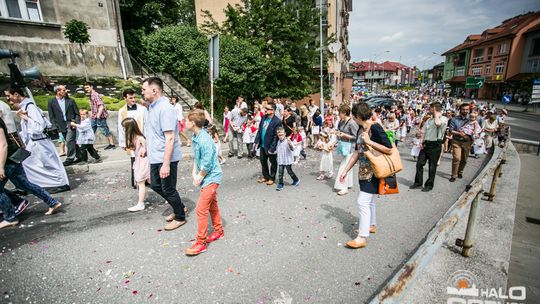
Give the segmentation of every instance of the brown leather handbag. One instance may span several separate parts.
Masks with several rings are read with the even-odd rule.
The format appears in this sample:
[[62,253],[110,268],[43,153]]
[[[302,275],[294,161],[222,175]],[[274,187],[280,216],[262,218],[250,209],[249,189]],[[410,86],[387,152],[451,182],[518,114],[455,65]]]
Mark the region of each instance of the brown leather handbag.
[[393,175],[401,171],[403,168],[399,152],[395,144],[392,144],[392,154],[385,154],[375,149],[371,145],[366,145],[367,150],[363,152],[369,160],[373,169],[375,177],[380,178],[385,178]]

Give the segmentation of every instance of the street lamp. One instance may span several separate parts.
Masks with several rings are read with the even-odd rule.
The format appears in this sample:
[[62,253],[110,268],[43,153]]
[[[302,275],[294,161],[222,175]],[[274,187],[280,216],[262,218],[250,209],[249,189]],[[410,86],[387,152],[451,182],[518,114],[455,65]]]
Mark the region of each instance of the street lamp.
[[[373,76],[375,68],[376,63],[374,62],[378,56],[380,56],[385,53],[389,53],[391,51],[387,50],[384,50],[386,51],[381,51],[383,52],[373,54],[373,60],[370,64],[372,67],[370,74],[371,72],[371,83],[370,90],[373,90],[373,85],[375,81],[374,77]],[[384,66],[383,67],[384,69]]]
[[424,58],[423,71],[423,83],[426,83],[426,61],[432,57],[434,56],[432,55],[440,55],[436,52],[431,52],[433,53],[428,56]]

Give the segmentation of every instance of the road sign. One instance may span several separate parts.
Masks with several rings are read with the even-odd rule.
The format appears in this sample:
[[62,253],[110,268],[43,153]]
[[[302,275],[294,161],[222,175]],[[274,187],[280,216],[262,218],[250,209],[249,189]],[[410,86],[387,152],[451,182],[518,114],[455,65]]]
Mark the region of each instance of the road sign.
[[535,81],[534,79],[533,85],[530,104],[531,103],[540,103],[540,79],[536,79]]
[[466,80],[465,88],[476,89],[483,87],[484,82],[484,78],[482,77],[467,77]]
[[509,104],[511,102],[512,98],[512,96],[510,95],[503,95],[501,99],[501,102],[504,104]]

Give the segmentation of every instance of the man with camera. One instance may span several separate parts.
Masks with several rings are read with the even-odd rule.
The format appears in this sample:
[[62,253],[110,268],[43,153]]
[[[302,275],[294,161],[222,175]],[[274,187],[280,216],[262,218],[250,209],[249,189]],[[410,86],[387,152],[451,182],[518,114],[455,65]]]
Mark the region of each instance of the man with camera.
[[[416,166],[416,172],[414,184],[409,189],[414,189],[423,188],[422,192],[428,192],[432,190],[434,185],[434,181],[437,169],[437,164],[442,150],[442,146],[448,121],[446,117],[442,116],[442,108],[441,103],[435,102],[430,105],[430,117],[424,124],[422,130],[422,135],[420,147],[421,149]],[[423,168],[429,160],[429,173],[428,178],[423,186]]]

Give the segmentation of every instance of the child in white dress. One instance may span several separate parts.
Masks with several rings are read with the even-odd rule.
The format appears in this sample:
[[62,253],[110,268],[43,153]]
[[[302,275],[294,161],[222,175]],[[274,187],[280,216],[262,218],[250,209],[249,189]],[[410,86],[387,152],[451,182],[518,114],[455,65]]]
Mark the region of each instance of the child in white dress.
[[323,180],[326,178],[332,178],[333,174],[333,157],[332,153],[335,144],[330,139],[330,135],[325,132],[320,132],[320,138],[316,145],[316,149],[321,150],[321,154],[320,169],[319,167],[320,174],[317,178],[317,180]]
[[420,143],[421,145],[421,134],[422,133],[418,132],[415,134],[415,138],[413,140],[413,146],[411,150],[411,156],[413,156],[413,159],[416,160],[421,150]]

